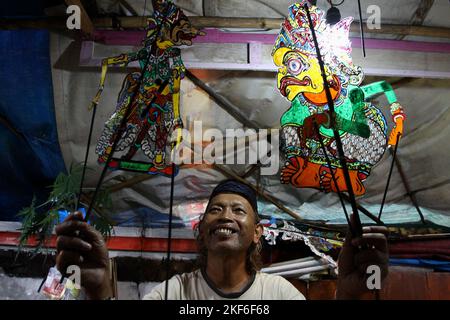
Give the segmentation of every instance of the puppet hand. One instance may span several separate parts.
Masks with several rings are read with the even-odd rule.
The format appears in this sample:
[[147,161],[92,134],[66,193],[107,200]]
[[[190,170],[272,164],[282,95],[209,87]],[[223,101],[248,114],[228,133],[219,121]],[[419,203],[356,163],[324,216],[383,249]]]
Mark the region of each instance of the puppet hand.
[[401,137],[403,133],[403,118],[397,118],[395,122],[395,125],[391,132],[389,137],[388,144],[390,146],[395,146]]
[[[379,267],[381,272],[381,277],[380,282],[385,279],[388,273],[388,250],[386,237],[388,233],[387,227],[377,226],[363,227],[363,233],[361,237],[351,238],[351,233],[348,232],[344,245],[339,256],[338,263],[339,270],[336,299],[356,299],[360,298],[362,294],[369,292],[367,285],[367,279],[371,274],[366,272],[368,267],[374,265]],[[352,222],[355,220],[352,215]]]
[[69,265],[76,265],[80,267],[81,271],[81,285],[84,287],[89,298],[94,299],[100,299],[112,297],[112,290],[109,278],[109,262],[108,253],[105,242],[101,234],[92,227],[83,221],[83,215],[79,212],[75,212],[67,217],[64,221],[55,228],[57,239],[56,244],[57,248],[56,265],[59,271],[64,275]]
[[303,137],[306,138],[312,138],[317,136],[317,131],[315,125],[316,123],[318,128],[322,125],[326,126],[324,127],[329,127],[330,121],[329,114],[327,113],[320,113],[318,114],[314,114],[304,119],[303,128]]
[[390,107],[393,122],[395,123],[394,127],[391,132],[389,137],[388,144],[390,146],[395,146],[403,134],[403,124],[406,117],[405,112],[404,114],[403,107],[398,103],[392,103]]

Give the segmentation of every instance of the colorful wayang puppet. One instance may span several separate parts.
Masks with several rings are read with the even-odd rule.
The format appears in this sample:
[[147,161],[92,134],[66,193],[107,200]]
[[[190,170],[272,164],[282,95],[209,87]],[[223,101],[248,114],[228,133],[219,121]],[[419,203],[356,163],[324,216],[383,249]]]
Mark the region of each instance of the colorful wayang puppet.
[[[319,189],[326,192],[348,191],[345,182],[343,172],[330,123],[330,112],[311,31],[306,13],[303,7],[307,0],[289,7],[289,15],[284,22],[272,53],[274,63],[278,66],[277,85],[280,93],[293,103],[281,118],[282,134],[282,145],[287,161],[281,173],[281,182],[291,184],[297,187],[306,187]],[[372,167],[380,160],[388,144],[394,146],[398,141],[398,135],[402,134],[405,116],[402,108],[396,101],[396,96],[390,85],[383,81],[361,87],[364,76],[361,67],[353,65],[351,55],[351,44],[349,40],[349,29],[353,18],[349,17],[332,26],[326,23],[325,12],[314,6],[310,6],[310,12],[325,67],[325,71],[335,109],[335,124],[341,138],[355,196],[365,194],[363,182],[369,175]],[[391,114],[395,125],[388,139],[387,134],[388,130],[386,120],[381,111],[365,100],[384,92],[389,102]],[[324,143],[332,168],[327,165],[326,157],[321,147],[320,140]],[[334,172],[338,187],[333,183],[330,169]]]
[[[181,10],[169,1],[153,0],[154,15],[147,20],[146,35],[142,43],[144,47],[138,51],[109,58],[103,60],[101,84],[99,91],[93,101],[97,104],[103,88],[107,67],[113,65],[125,66],[130,62],[138,60],[142,69],[138,72],[132,72],[125,77],[118,99],[115,112],[106,123],[96,148],[100,163],[105,163],[110,152],[120,125],[128,107],[132,109],[126,121],[126,127],[114,151],[121,154],[109,163],[109,168],[142,172],[153,174],[161,173],[167,175],[171,175],[170,152],[181,140],[182,121],[180,115],[179,105],[180,83],[184,76],[185,68],[181,59],[180,50],[174,46],[191,45],[194,37],[203,33],[194,28]],[[140,161],[131,160],[136,155]]]

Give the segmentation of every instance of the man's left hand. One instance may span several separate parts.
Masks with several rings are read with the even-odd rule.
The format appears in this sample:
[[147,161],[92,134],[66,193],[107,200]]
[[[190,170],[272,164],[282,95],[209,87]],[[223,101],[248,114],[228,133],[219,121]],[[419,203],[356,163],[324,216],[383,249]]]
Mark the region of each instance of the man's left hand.
[[363,232],[362,236],[353,238],[349,231],[338,259],[338,279],[336,299],[358,299],[365,293],[369,292],[367,285],[367,278],[371,275],[367,273],[367,268],[372,265],[379,266],[381,273],[381,277],[380,282],[384,280],[388,273],[388,249],[387,242],[388,228],[381,226],[369,226],[363,228]]

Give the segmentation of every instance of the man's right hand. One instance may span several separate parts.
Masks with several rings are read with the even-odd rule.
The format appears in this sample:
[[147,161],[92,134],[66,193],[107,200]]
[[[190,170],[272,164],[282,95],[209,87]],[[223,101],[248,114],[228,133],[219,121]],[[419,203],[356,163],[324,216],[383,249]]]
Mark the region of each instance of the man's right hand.
[[55,230],[57,237],[56,245],[57,249],[56,265],[58,270],[64,275],[69,265],[76,265],[80,267],[81,271],[81,285],[86,291],[87,296],[91,299],[105,299],[113,296],[109,272],[109,260],[108,253],[105,242],[101,234],[91,226],[83,221],[83,216],[79,211],[71,214],[60,224],[56,226]]

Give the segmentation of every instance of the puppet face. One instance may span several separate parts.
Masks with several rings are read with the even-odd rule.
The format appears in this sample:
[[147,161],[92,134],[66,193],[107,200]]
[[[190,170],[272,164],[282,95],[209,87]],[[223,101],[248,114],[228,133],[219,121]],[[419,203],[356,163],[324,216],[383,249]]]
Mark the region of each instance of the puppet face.
[[[299,51],[284,47],[276,49],[273,55],[273,61],[279,67],[277,77],[277,86],[281,94],[291,101],[295,99],[298,94],[302,94],[310,102],[315,105],[323,105],[327,104],[327,100],[325,92],[319,64],[315,56],[309,56]],[[334,101],[338,97],[341,90],[341,82],[338,76],[331,73],[327,67],[325,69],[330,89],[331,95]]]
[[228,194],[224,193],[213,197],[208,205],[207,210],[201,223],[199,232],[209,253],[225,254],[229,253],[246,252],[252,243],[257,243],[262,234],[262,226],[256,223],[255,213],[251,205],[244,197],[234,194]]
[[158,47],[165,49],[172,46],[188,45],[192,45],[192,39],[199,35],[204,35],[205,33],[192,26],[190,22],[186,16],[180,11],[179,16],[181,17],[173,23],[174,24],[166,22],[163,24],[159,39],[157,41]]
[[174,26],[171,30],[170,34],[170,38],[174,45],[192,45],[192,39],[199,35],[204,35],[204,33],[193,27],[188,19],[185,15],[183,15]]

